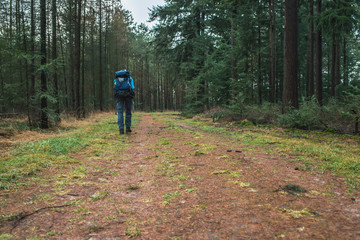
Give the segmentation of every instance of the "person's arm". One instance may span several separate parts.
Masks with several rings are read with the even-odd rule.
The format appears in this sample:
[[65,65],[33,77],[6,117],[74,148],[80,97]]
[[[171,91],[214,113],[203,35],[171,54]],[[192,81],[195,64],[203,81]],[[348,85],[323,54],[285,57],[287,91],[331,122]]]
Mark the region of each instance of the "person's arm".
[[132,77],[130,75],[130,82],[132,91],[133,90],[135,90],[134,81]]

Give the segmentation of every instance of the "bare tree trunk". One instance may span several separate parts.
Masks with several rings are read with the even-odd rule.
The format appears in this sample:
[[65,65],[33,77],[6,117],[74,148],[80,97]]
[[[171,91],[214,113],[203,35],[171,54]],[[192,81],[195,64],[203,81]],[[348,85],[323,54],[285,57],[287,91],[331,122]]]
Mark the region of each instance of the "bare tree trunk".
[[82,75],[81,88],[81,105],[80,103],[81,109],[81,117],[85,118],[85,85],[85,45],[86,27],[86,0],[84,0],[83,15],[83,22],[82,41],[82,72],[81,77]]
[[[52,59],[53,61],[57,59],[58,55],[57,54],[57,5],[56,7],[57,2],[56,0],[52,0]],[[58,77],[58,70],[55,64],[53,76],[54,86],[54,90],[56,101],[55,107],[56,119],[57,122],[60,122],[60,109],[59,96]]]
[[335,97],[335,93],[336,83],[335,74],[336,68],[335,70],[336,62],[336,44],[335,35],[333,32],[332,41],[332,49],[331,66],[331,96],[334,97]]
[[284,65],[284,77],[283,100],[283,107],[285,108],[290,106],[298,108],[298,82],[297,78],[298,54],[297,38],[298,32],[298,25],[297,8],[298,0],[285,0],[285,42]]
[[91,40],[91,64],[92,82],[93,86],[92,87],[93,93],[92,91],[93,99],[93,105],[94,111],[96,108],[96,90],[95,71],[95,45],[94,41],[95,27],[95,11],[92,7],[92,15],[93,19],[91,25],[91,36],[90,34]]
[[[26,108],[28,119],[29,125],[31,126],[30,107],[30,101],[29,82],[29,73],[28,62],[23,60],[24,61],[25,75],[24,77],[26,89]],[[21,4],[21,14],[22,26],[23,48],[24,52],[28,52],[27,45],[26,35],[25,24],[25,19],[24,4]]]
[[[232,56],[231,63],[231,77],[233,82],[235,82],[237,79],[237,57],[235,51],[235,37],[237,29],[236,19],[237,15],[237,6],[236,3],[233,7],[231,21],[231,58]],[[237,94],[236,91],[236,89],[234,89],[235,84],[230,84],[233,86],[231,90],[231,99],[234,100]]]
[[347,46],[346,37],[344,37],[343,48],[343,83],[346,87],[348,84],[348,78],[347,61],[347,52],[346,50]]
[[19,0],[16,0],[15,3],[15,30],[16,46],[19,47],[20,47],[20,17],[19,4],[20,4]]
[[[319,27],[317,30],[316,37],[316,97],[319,104],[322,105],[323,103],[323,92],[322,69],[322,31]],[[321,9],[322,4],[321,0],[317,0],[317,16],[320,16],[322,10]]]
[[10,28],[9,30],[10,34],[9,32],[10,37],[10,41],[12,41],[12,37],[14,36],[12,36],[13,22],[13,6],[12,8],[13,3],[11,2],[14,0],[10,0]]
[[76,0],[76,6],[75,8],[77,12],[76,16],[75,29],[75,45],[74,49],[75,65],[75,69],[74,73],[75,79],[75,90],[76,90],[75,107],[76,115],[78,119],[81,118],[80,99],[80,69],[81,57],[80,42],[81,35],[80,31],[81,27],[81,1],[83,0]]
[[[46,65],[46,13],[46,0],[40,0],[40,9],[41,29],[41,65],[44,66]],[[44,129],[48,128],[48,124],[47,105],[47,99],[44,95],[41,98],[41,128]],[[46,94],[47,90],[47,81],[44,68],[41,71],[41,92]]]
[[100,0],[98,0],[99,6],[99,103],[100,111],[102,111],[104,110],[103,105],[103,76],[102,51],[102,1]]
[[35,26],[36,28],[35,21],[35,0],[31,0],[30,11],[31,18],[30,19],[30,47],[31,61],[29,69],[30,80],[29,93],[30,108],[29,113],[29,125],[32,126],[34,125],[35,112],[36,112],[35,108],[32,101],[35,94],[35,42]]
[[258,0],[258,9],[257,13],[258,21],[258,57],[257,61],[258,69],[258,83],[257,81],[258,89],[258,100],[260,106],[262,103],[262,74],[261,55],[261,48],[262,46],[261,41],[262,43],[261,34],[261,24],[260,20],[261,8],[261,0]]
[[275,23],[276,25],[275,18],[275,1],[273,0],[269,0],[269,82],[270,88],[269,99],[272,103],[276,102],[275,95],[276,97],[276,38]]
[[73,23],[75,19],[74,20],[74,15],[76,15],[74,12],[74,0],[68,0],[69,4],[69,10],[70,8],[69,15],[69,64],[70,74],[68,86],[69,88],[69,99],[70,97],[69,103],[71,103],[71,107],[73,111],[75,107],[75,102],[74,83],[74,34]]
[[314,41],[313,34],[314,30],[313,17],[313,0],[309,0],[308,11],[309,24],[308,28],[307,45],[307,61],[306,82],[306,96],[311,98],[314,94]]
[[[61,33],[59,37],[60,44],[60,48],[62,57],[63,75],[64,90],[65,96],[69,96],[68,95],[68,82],[66,72],[65,60],[64,47],[63,41],[61,35]],[[69,108],[69,101],[68,97],[66,97],[65,100],[65,104],[66,108]],[[59,24],[58,22],[58,26],[60,30]]]
[[340,85],[341,82],[340,77],[341,76],[340,71],[340,40],[337,36],[336,40],[335,55],[336,55],[335,62],[335,80],[336,86]]

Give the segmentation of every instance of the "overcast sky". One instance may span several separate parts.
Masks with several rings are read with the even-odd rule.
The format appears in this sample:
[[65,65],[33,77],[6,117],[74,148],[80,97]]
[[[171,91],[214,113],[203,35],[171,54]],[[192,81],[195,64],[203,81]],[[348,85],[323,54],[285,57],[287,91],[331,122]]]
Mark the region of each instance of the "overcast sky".
[[145,23],[149,27],[153,24],[151,24],[147,22],[149,18],[149,12],[148,8],[152,9],[152,6],[163,5],[164,5],[165,1],[163,0],[124,0],[120,1],[122,2],[124,9],[131,11],[133,18],[134,16],[134,21],[139,24],[141,23]]

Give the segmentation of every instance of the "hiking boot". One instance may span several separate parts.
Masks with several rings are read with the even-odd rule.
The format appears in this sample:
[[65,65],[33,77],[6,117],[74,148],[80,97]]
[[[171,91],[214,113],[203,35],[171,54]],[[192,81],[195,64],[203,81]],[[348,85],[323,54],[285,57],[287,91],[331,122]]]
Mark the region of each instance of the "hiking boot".
[[120,130],[120,134],[124,134],[124,129],[120,129],[119,132]]
[[126,131],[128,133],[132,132],[130,128],[127,128]]

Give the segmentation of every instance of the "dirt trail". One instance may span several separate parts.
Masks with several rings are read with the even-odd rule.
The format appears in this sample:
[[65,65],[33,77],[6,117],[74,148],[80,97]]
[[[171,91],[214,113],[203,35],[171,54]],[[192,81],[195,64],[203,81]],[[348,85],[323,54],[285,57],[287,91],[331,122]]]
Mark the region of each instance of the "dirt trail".
[[[129,141],[130,147],[112,157],[98,158],[80,153],[75,156],[78,161],[86,163],[88,173],[79,180],[67,185],[58,190],[59,181],[50,181],[29,186],[10,192],[3,192],[0,199],[7,202],[0,205],[1,214],[18,214],[17,219],[0,223],[0,232],[12,234],[17,240],[33,236],[58,239],[124,239],[128,238],[143,239],[347,239],[360,239],[360,202],[347,195],[344,181],[338,177],[327,174],[319,174],[296,170],[296,165],[288,158],[269,155],[264,150],[259,148],[248,151],[242,143],[220,134],[204,132],[183,122],[169,122],[160,114],[140,114],[140,121],[133,134],[123,137]],[[307,192],[297,192],[287,187],[298,184]],[[67,174],[66,169],[60,170],[52,169],[51,175]],[[40,202],[30,203],[38,196],[42,197]]]

